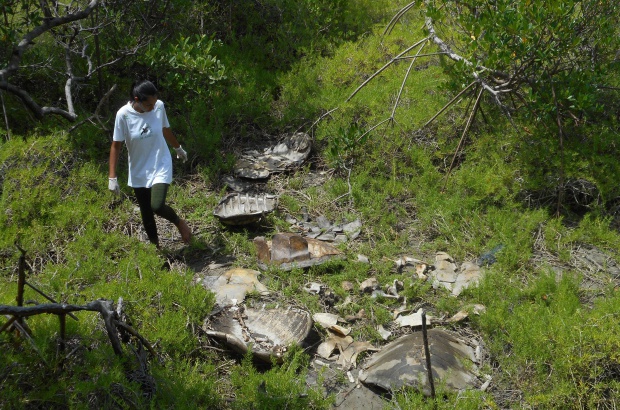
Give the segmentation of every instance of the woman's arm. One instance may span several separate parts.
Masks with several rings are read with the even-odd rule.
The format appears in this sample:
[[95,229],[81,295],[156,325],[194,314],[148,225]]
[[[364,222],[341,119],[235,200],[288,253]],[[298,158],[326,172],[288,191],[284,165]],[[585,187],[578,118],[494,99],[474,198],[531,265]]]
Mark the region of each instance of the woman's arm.
[[122,147],[122,142],[118,141],[113,141],[111,145],[110,151],[109,166],[109,178],[116,178],[116,169],[118,160]]
[[186,162],[188,158],[187,156],[187,152],[183,149],[170,128],[164,127],[163,132],[164,137],[168,143],[170,145],[174,148],[177,155],[177,159],[183,160],[181,161]]
[[176,137],[170,128],[163,127],[163,133],[164,137],[169,145],[170,145],[175,149],[180,147],[180,144],[176,138]]

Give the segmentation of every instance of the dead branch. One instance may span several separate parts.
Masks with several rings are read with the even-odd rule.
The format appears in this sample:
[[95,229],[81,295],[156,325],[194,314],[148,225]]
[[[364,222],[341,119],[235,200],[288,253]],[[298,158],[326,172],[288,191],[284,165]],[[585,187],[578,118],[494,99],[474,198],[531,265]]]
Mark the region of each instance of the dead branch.
[[418,50],[418,51],[415,56],[411,59],[411,62],[405,75],[402,82],[401,87],[398,93],[390,118],[394,119],[396,109],[400,100],[401,95],[414,64],[416,61],[425,45],[424,43],[423,43]]
[[374,78],[377,76],[392,64],[405,54],[424,42],[429,38],[424,38],[413,45],[407,48],[394,58],[392,59],[367,79],[346,99],[346,103],[350,100],[367,84]]
[[90,116],[71,127],[68,131],[69,133],[73,131],[82,125],[86,122],[90,122],[93,123],[93,119],[97,120],[105,132],[109,130],[102,121],[99,113],[103,105],[116,90],[117,88],[117,84],[114,84],[110,90],[104,95],[98,104],[94,113]]
[[93,301],[85,305],[59,304],[60,303],[43,304],[32,306],[18,306],[0,305],[0,315],[9,315],[18,320],[28,317],[40,314],[46,314],[65,315],[80,311],[87,311],[98,312],[102,318],[115,354],[121,356],[124,354],[118,334],[119,328],[127,331],[138,338],[147,348],[153,355],[155,352],[151,345],[136,331],[128,325],[120,320],[118,315],[111,301],[102,299]]
[[446,182],[447,184],[447,179],[451,172],[454,167],[456,160],[456,158],[461,149],[466,136],[480,105],[480,102],[484,89],[481,87],[473,107],[470,115],[467,122],[462,134],[461,138],[456,149],[450,166],[446,175],[446,179],[444,185],[444,190]]
[[57,27],[86,18],[99,5],[99,0],[91,0],[84,9],[62,16],[52,17],[51,12],[44,8],[45,17],[40,24],[24,35],[14,48],[6,68],[0,69],[0,88],[12,93],[22,100],[23,103],[40,119],[49,114],[56,114],[69,120],[74,122],[77,117],[71,106],[66,110],[56,107],[42,107],[33,100],[28,92],[8,82],[10,77],[17,73],[20,67],[24,53],[34,44],[34,40],[40,36]]
[[412,8],[415,6],[415,1],[414,1],[401,8],[391,20],[384,31],[383,35],[387,35],[390,34],[393,28],[400,18],[405,14]]
[[458,99],[459,99],[461,95],[462,95],[474,85],[477,83],[475,81],[471,83],[460,92],[449,102],[441,109],[429,120],[420,128],[424,128],[427,126],[440,115]]

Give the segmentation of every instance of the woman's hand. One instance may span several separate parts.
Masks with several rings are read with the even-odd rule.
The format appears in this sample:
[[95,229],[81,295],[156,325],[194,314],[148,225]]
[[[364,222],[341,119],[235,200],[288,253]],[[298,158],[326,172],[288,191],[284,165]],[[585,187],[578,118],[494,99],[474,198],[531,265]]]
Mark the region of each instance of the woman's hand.
[[120,187],[118,183],[117,178],[109,178],[109,182],[108,189],[114,193],[114,194],[119,195],[120,193]]
[[187,153],[182,147],[180,144],[179,147],[174,149],[177,155],[177,159],[183,160],[182,161],[183,163],[187,161],[188,158]]

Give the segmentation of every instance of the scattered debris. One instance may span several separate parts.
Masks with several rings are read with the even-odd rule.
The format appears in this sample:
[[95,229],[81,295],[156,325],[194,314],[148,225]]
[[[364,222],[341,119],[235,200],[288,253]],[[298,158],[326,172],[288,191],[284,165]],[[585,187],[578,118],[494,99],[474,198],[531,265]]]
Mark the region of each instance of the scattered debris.
[[316,313],[312,316],[314,321],[322,326],[327,329],[335,325],[339,322],[344,322],[344,320],[337,315],[329,313]]
[[340,354],[338,358],[337,363],[341,366],[342,370],[347,371],[356,366],[357,357],[361,353],[368,350],[372,351],[376,351],[381,350],[376,348],[370,343],[365,341],[362,342],[356,341],[349,343],[346,347],[339,345],[340,350]]
[[371,298],[376,298],[381,297],[391,299],[396,299],[397,301],[401,297],[386,293],[383,291],[379,289],[376,290],[374,290],[371,295]]
[[[396,317],[395,322],[399,324],[401,328],[406,326],[415,327],[422,326],[422,314],[424,310],[422,307],[417,312],[410,315],[404,316],[400,316]],[[429,315],[426,315],[426,325],[431,325],[433,317]]]
[[458,296],[466,288],[473,284],[477,284],[482,275],[479,265],[469,262],[464,262],[461,266],[460,270],[457,270],[457,266],[454,262],[451,256],[444,252],[437,252],[436,257],[435,268],[431,275],[433,282],[433,287],[437,288],[442,286],[451,291],[453,296]]
[[458,312],[450,318],[445,321],[451,323],[455,323],[463,320],[469,317],[470,312],[477,315],[486,311],[486,306],[479,304],[475,304],[466,308]]
[[312,146],[311,137],[306,133],[298,132],[284,137],[282,142],[270,148],[266,148],[261,152],[255,150],[245,151],[237,161],[234,168],[234,172],[237,176],[250,179],[265,179],[272,173],[285,171],[299,166],[306,160],[310,153]]
[[257,185],[254,181],[250,181],[239,178],[236,178],[232,175],[227,175],[222,177],[222,182],[227,186],[233,191],[243,193],[251,191],[255,189]]
[[343,281],[341,284],[342,289],[346,291],[346,292],[350,292],[354,290],[354,285],[352,282],[348,281]]
[[457,297],[462,291],[471,285],[477,285],[482,275],[481,270],[479,266],[471,262],[464,262],[461,266],[459,274],[457,276],[452,289],[452,294]]
[[221,222],[227,225],[244,225],[257,222],[267,214],[273,211],[277,205],[277,197],[273,195],[267,194],[256,195],[236,193],[230,193],[220,200],[214,211],[214,215],[219,218]]
[[336,315],[329,313],[315,313],[313,316],[313,320],[324,328],[335,333],[339,335],[346,336],[351,333],[351,329],[341,326],[336,324],[339,322],[344,322],[345,320]]
[[263,295],[269,294],[268,290],[258,279],[260,272],[250,269],[236,268],[227,271],[222,275],[218,277],[215,281],[203,282],[207,288],[213,291],[216,296],[216,303],[221,307],[238,304],[244,301],[246,293],[256,291]]
[[324,286],[318,283],[314,282],[309,282],[311,283],[307,283],[304,287],[303,290],[311,294],[318,295],[324,292]]
[[260,268],[266,269],[268,265],[273,264],[284,270],[290,270],[296,267],[303,268],[320,264],[335,258],[342,257],[342,252],[333,246],[316,239],[306,238],[294,233],[276,233],[270,242],[263,237],[257,237],[253,240],[257,250]]
[[363,293],[371,293],[379,287],[379,283],[377,279],[374,277],[370,277],[372,278],[367,279],[360,284],[360,291]]
[[494,247],[494,248],[489,251],[483,253],[478,259],[476,263],[480,266],[489,266],[496,262],[496,259],[495,254],[505,247],[501,244]]
[[366,318],[366,313],[364,309],[360,309],[355,315],[349,315],[345,316],[345,320],[350,323],[356,322],[357,321]]
[[357,257],[358,262],[365,263],[365,264],[369,264],[370,262],[368,257],[364,255],[360,254],[358,254]]
[[[344,243],[350,240],[355,240],[361,232],[362,225],[360,220],[356,220],[351,222],[337,225],[330,222],[325,216],[320,216],[313,221],[310,219],[309,215],[305,214],[300,222],[291,217],[286,220],[291,223],[291,230],[299,232],[302,236],[329,242],[340,243]],[[357,259],[362,262],[368,258],[363,255],[359,255]]]
[[393,333],[385,329],[382,325],[378,325],[376,328],[376,329],[382,338],[384,340],[388,340],[389,338],[392,334]]
[[332,335],[319,345],[316,353],[321,357],[325,359],[332,360],[336,359],[331,357],[338,344],[342,342],[342,339],[346,338],[351,339],[349,343],[353,341],[350,336],[343,337],[334,335]]
[[392,285],[387,285],[385,289],[386,294],[394,296],[399,297],[398,291],[403,290],[404,286],[403,282],[395,279]]
[[[423,344],[422,331],[402,336],[382,348],[380,352],[373,355],[361,368],[359,375],[359,379],[362,383],[378,387],[390,391],[394,391],[406,386],[417,388],[427,395],[431,394],[428,383],[426,363]],[[432,371],[434,378],[448,387],[455,390],[461,390],[474,387],[479,383],[476,375],[477,369],[473,348],[468,344],[445,330],[437,329],[432,329],[428,331],[430,346]]]
[[239,353],[244,354],[250,349],[254,356],[266,362],[271,362],[272,357],[279,361],[292,343],[301,344],[308,336],[312,327],[312,320],[308,312],[293,308],[284,309],[280,308],[256,310],[239,306],[229,306],[206,319],[203,328],[207,335],[224,342]]

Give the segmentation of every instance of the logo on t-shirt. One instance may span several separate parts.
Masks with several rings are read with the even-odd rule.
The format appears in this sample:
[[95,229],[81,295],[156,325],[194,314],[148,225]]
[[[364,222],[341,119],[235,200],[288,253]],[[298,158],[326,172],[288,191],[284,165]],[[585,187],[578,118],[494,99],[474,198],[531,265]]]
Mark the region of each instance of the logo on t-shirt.
[[140,130],[140,139],[148,138],[151,135],[152,131],[149,125],[148,124],[144,124]]

